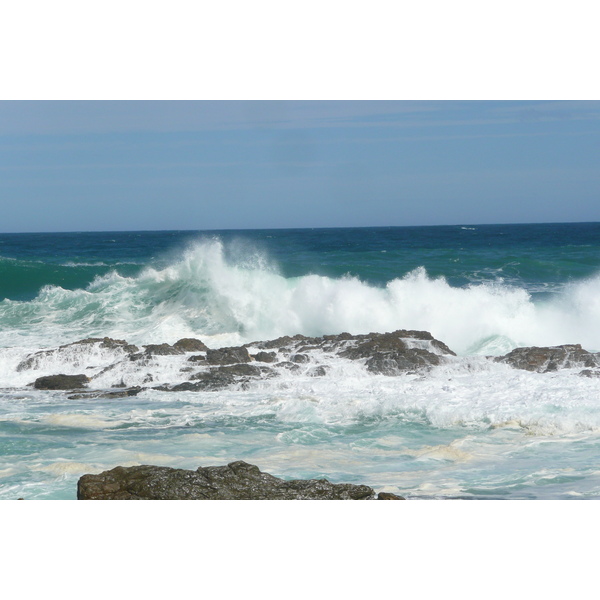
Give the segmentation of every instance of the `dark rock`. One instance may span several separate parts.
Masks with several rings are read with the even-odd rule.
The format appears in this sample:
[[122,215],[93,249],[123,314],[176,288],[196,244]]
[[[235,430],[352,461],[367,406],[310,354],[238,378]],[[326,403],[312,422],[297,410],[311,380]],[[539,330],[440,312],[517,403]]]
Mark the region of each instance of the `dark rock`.
[[220,364],[222,365],[251,362],[251,358],[246,347],[226,347],[228,348],[214,349],[207,349],[206,359],[209,364]]
[[188,358],[188,362],[206,362],[206,356],[204,355],[193,355]]
[[399,330],[391,333],[372,333],[365,336],[357,336],[359,343],[340,352],[339,356],[353,360],[362,359],[367,359],[366,366],[370,372],[391,376],[398,375],[405,372],[439,365],[441,361],[440,355],[420,347],[411,347],[405,339],[413,339],[427,342],[445,354],[452,356],[456,355],[444,344],[436,340],[428,332]]
[[283,336],[273,340],[254,342],[246,345],[265,349],[284,348],[288,346],[294,346],[299,342],[312,343],[315,338],[310,338],[300,334],[293,336]]
[[593,370],[587,369],[579,372],[578,375],[583,377],[594,378],[600,378],[600,371],[596,370]]
[[377,352],[365,362],[368,371],[377,374],[381,374],[389,376],[394,376],[417,369],[440,365],[440,357],[437,355],[422,349],[414,348],[407,349],[403,352],[396,351],[383,353]]
[[144,346],[144,354],[151,356],[178,355],[183,354],[184,351],[176,348],[168,344],[164,343],[159,345],[153,344]]
[[93,344],[98,343],[100,347],[111,349],[121,349],[128,353],[138,352],[138,347],[129,343],[124,340],[118,340],[107,337],[103,338],[88,338],[66,345],[59,347],[62,348],[66,348],[72,346],[86,344]]
[[377,496],[377,500],[407,500],[403,497],[389,492],[379,492]]
[[142,499],[159,500],[176,500],[180,499],[201,500],[360,500],[373,499],[375,494],[372,488],[364,485],[344,484],[333,484],[325,479],[285,481],[263,472],[256,466],[238,460],[225,466],[209,467],[199,467],[196,471],[146,465],[130,467],[118,467],[97,475],[87,474],[78,480],[77,499],[138,500]]
[[82,374],[78,375],[68,375],[61,374],[49,376],[41,377],[35,380],[33,384],[36,389],[49,390],[57,390],[76,389],[84,387],[90,380],[87,376]]
[[295,363],[300,364],[308,363],[310,360],[307,354],[295,354],[290,357],[290,361]]
[[68,396],[68,399],[110,399],[130,397],[138,394],[142,389],[141,387],[137,386],[125,390],[111,391],[96,391],[79,394]]
[[275,364],[274,366],[280,368],[284,368],[291,371],[296,371],[300,370],[300,369],[299,365],[289,361],[283,361]]
[[327,372],[329,369],[329,367],[323,365],[319,365],[308,370],[307,374],[312,377],[321,377],[326,376]]
[[503,356],[494,358],[495,362],[505,363],[515,368],[534,372],[543,373],[557,371],[558,369],[584,367],[591,368],[600,366],[600,362],[597,356],[585,350],[578,344],[549,347],[531,347],[517,348]]
[[268,363],[272,363],[276,361],[276,352],[268,352],[263,351],[251,356],[257,361]]
[[197,339],[193,338],[184,338],[177,341],[172,347],[183,352],[190,352],[207,351],[208,347],[201,341]]

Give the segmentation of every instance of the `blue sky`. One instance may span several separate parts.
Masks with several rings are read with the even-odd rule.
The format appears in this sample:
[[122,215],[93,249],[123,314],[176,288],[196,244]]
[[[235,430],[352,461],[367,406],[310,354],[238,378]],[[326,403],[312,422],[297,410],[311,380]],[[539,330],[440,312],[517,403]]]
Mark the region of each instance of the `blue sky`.
[[600,102],[584,101],[311,101],[81,101],[1,101],[0,106],[0,232],[375,226],[534,222],[600,221]]

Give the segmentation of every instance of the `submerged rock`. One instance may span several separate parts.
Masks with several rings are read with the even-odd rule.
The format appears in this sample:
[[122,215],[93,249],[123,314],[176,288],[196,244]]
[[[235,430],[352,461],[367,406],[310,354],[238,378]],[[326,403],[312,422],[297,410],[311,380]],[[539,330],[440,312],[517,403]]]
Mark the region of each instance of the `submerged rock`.
[[85,374],[75,375],[71,375],[57,374],[59,375],[46,376],[36,379],[33,385],[36,389],[45,390],[59,390],[76,389],[84,387],[90,380]]
[[530,347],[516,348],[504,356],[496,357],[494,361],[508,364],[515,368],[540,373],[553,372],[559,369],[584,367],[591,368],[600,366],[599,356],[586,351],[578,344],[572,344],[549,347]]
[[110,500],[306,500],[365,500],[374,499],[375,491],[366,485],[344,484],[333,484],[325,479],[298,480],[286,481],[261,471],[257,466],[238,460],[225,466],[199,467],[196,471],[148,465],[115,468],[97,475],[87,474],[78,479],[77,498],[81,500],[99,499]]
[[114,350],[116,349],[121,350],[127,354],[132,354],[139,351],[137,346],[129,344],[124,340],[118,340],[107,337],[102,338],[88,338],[60,346],[60,347],[53,349],[39,351],[27,357],[17,365],[16,370],[20,372],[26,370],[39,368],[47,359],[58,358],[62,360],[66,360],[73,357],[74,351],[79,348],[97,346],[98,348]]

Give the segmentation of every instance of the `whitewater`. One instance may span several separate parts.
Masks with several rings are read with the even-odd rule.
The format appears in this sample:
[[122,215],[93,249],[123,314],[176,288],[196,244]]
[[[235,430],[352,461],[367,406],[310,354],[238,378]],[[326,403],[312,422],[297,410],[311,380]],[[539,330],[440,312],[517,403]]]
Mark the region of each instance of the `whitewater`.
[[[600,406],[600,377],[582,377],[579,368],[566,368],[549,373],[527,372],[492,359],[520,347],[578,344],[590,352],[600,352],[600,225],[594,224],[527,225],[232,232],[143,232],[95,234],[0,234],[0,494],[0,498],[73,499],[78,477],[120,465],[151,464],[188,468],[245,460],[281,478],[325,477],[334,482],[362,483],[411,498],[596,498],[600,493]],[[213,349],[247,344],[252,354],[260,349],[252,344],[285,336],[355,335],[402,329],[427,331],[457,354],[430,369],[391,376],[370,372],[364,364],[315,350],[307,363],[274,376],[216,391],[167,391],[157,388],[187,380],[190,354],[153,357],[143,370],[120,349],[88,344],[39,355],[31,368],[22,368],[30,356],[87,338],[114,338],[140,347],[194,337]],[[36,390],[31,385],[36,378],[60,373],[89,375],[89,390],[110,390],[122,385],[143,387],[139,395],[123,398],[83,397],[57,390]],[[316,363],[327,367],[325,376],[314,377]]]

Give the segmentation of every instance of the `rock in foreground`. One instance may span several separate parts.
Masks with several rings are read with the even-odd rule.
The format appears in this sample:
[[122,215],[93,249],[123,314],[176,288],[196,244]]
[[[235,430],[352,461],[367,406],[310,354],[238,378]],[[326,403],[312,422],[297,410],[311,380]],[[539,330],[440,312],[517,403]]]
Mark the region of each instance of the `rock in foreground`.
[[[260,471],[258,467],[239,460],[225,466],[199,467],[196,471],[148,465],[115,468],[96,475],[84,475],[78,480],[77,498],[83,500],[287,500],[367,500],[376,498],[374,490],[366,485],[342,484],[333,484],[326,480],[300,480],[286,481]],[[397,495],[394,499],[403,499]]]

